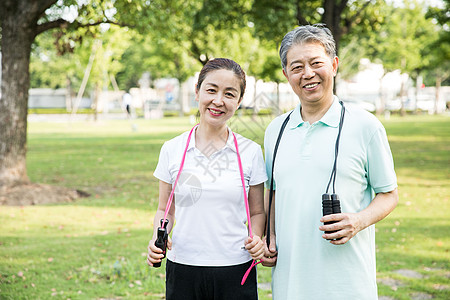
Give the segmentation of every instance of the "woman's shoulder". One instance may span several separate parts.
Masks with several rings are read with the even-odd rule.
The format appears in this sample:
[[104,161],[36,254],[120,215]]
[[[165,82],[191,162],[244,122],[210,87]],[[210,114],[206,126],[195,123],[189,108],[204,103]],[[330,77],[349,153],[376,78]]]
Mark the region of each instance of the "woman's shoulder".
[[234,133],[236,137],[237,143],[238,141],[239,150],[242,151],[241,149],[245,149],[252,150],[252,152],[259,151],[257,150],[261,149],[261,145],[251,139],[244,136],[238,133]]
[[169,149],[174,149],[186,144],[188,138],[189,132],[190,131],[186,131],[177,136],[174,137],[164,142],[164,143],[163,147]]

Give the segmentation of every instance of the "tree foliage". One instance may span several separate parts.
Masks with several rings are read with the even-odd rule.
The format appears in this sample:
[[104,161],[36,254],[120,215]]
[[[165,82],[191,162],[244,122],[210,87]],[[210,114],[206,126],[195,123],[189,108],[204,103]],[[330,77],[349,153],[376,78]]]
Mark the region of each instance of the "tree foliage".
[[421,52],[429,58],[425,72],[431,75],[425,78],[430,78],[425,82],[430,81],[441,80],[443,84],[450,85],[450,13],[449,15],[450,7],[450,0],[445,0],[443,8],[435,7],[429,7],[427,12],[426,17],[436,24],[438,30],[437,39]]
[[[177,77],[181,82],[199,70],[210,58],[224,56],[234,59],[241,64],[248,74],[267,80],[278,82],[284,79],[281,72],[277,51],[283,35],[299,24],[323,22],[330,28],[343,55],[354,59],[347,64],[349,71],[356,68],[357,57],[364,55],[380,59],[387,70],[400,69],[411,74],[433,69],[444,73],[448,70],[449,48],[448,0],[444,9],[428,9],[428,20],[424,16],[424,8],[420,2],[408,0],[404,7],[392,7],[381,0],[314,0],[310,1],[290,0],[283,1],[207,0],[5,0],[0,2],[0,19],[2,62],[2,79],[0,109],[0,186],[7,181],[27,181],[25,162],[28,90],[30,86],[30,70],[32,75],[32,86],[62,87],[69,79],[76,88],[80,83],[85,66],[95,51],[95,58],[90,81],[97,86],[106,84],[108,73],[117,76],[121,88],[128,88],[135,85],[143,72],[150,71],[153,77]],[[93,47],[100,43],[102,47]]]

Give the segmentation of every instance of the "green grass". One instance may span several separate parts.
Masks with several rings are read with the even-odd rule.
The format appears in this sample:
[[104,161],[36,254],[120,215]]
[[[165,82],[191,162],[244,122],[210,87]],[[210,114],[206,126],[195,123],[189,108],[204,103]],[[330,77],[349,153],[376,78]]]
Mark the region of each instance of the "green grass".
[[[148,268],[145,262],[146,248],[152,233],[152,222],[157,203],[158,184],[152,174],[157,162],[160,148],[163,142],[191,128],[190,118],[155,120],[135,120],[135,132],[130,122],[125,120],[94,122],[48,123],[29,123],[27,168],[30,179],[35,182],[78,188],[93,195],[72,203],[22,207],[0,207],[0,299],[161,299],[164,294],[164,266],[158,269]],[[450,118],[442,116],[408,116],[404,118],[394,117],[384,122],[393,152],[398,177],[400,201],[398,206],[389,217],[377,224],[377,269],[379,278],[397,280],[397,286],[379,285],[379,294],[399,299],[411,299],[414,293],[427,293],[438,299],[450,299],[450,258],[449,177]],[[233,129],[262,144],[264,128],[271,118],[266,116],[252,120],[247,117],[237,117],[230,123]],[[400,269],[413,270],[423,275],[421,279],[407,278],[395,272]],[[270,268],[258,267],[259,282],[270,282]],[[260,290],[260,299],[270,299],[270,291]]]

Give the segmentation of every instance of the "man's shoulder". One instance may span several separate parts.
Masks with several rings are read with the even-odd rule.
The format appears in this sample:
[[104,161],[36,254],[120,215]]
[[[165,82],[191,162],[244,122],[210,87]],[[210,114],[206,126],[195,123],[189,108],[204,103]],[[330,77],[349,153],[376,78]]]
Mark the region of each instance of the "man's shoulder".
[[349,103],[348,105],[346,102],[346,113],[345,117],[352,121],[357,122],[360,124],[365,126],[376,127],[382,126],[381,122],[378,119],[374,114],[354,104]]

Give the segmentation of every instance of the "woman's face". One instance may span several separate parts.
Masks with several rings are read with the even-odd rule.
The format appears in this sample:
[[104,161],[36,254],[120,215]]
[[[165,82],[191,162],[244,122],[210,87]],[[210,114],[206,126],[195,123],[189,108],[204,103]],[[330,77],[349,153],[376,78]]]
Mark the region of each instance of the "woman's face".
[[239,105],[241,100],[240,80],[232,71],[224,69],[210,71],[206,76],[198,89],[196,89],[196,99],[199,103],[200,123],[204,122],[210,125],[221,127],[233,116]]

